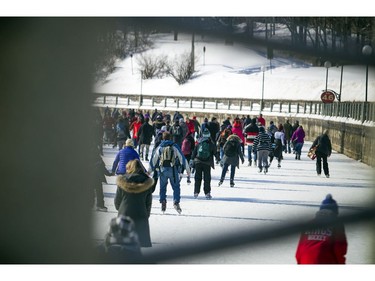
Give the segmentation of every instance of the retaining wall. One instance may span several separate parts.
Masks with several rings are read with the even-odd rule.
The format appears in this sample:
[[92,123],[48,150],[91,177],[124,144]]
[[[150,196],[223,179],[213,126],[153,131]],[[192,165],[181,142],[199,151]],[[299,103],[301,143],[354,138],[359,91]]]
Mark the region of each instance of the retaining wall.
[[[280,123],[284,124],[287,118],[292,125],[297,119],[306,132],[306,141],[312,141],[326,129],[329,129],[329,134],[332,144],[334,150],[351,158],[362,162],[370,166],[375,167],[375,127],[338,121],[302,117],[269,116],[263,113],[263,116],[266,120],[266,126],[272,119],[276,125]],[[210,121],[212,116],[215,116],[221,124],[224,119],[227,118],[228,114],[205,114],[179,111],[185,116],[187,113],[191,118],[194,114],[201,123],[206,116]],[[233,122],[234,115],[231,118]],[[251,114],[250,117],[254,117]]]

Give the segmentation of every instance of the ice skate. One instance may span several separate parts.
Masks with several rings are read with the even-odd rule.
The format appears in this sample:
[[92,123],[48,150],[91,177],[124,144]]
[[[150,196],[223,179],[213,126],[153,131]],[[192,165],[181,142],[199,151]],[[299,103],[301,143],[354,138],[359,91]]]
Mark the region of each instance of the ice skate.
[[166,201],[162,201],[164,202],[161,202],[161,211],[164,213],[166,210]]
[[181,214],[182,210],[180,207],[179,203],[174,203],[174,207],[176,211],[180,214]]

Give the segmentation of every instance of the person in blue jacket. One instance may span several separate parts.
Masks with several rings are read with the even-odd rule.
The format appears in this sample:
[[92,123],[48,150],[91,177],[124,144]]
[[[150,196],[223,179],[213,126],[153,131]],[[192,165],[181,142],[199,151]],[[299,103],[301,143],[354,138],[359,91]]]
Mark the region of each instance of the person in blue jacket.
[[139,155],[135,149],[134,148],[134,144],[132,140],[133,139],[128,139],[125,144],[124,148],[119,151],[116,156],[112,166],[112,175],[122,175],[126,173],[126,165],[130,160],[139,159],[140,159]]
[[167,196],[166,196],[168,181],[170,182],[173,190],[173,205],[175,209],[178,213],[181,213],[180,202],[181,197],[180,194],[180,173],[185,170],[187,175],[190,176],[190,171],[189,164],[186,159],[180,148],[176,143],[172,141],[172,136],[168,131],[163,133],[162,141],[158,147],[154,151],[151,157],[149,164],[149,174],[157,168],[160,181],[160,186],[159,201],[161,204],[161,208],[162,212],[166,211]]

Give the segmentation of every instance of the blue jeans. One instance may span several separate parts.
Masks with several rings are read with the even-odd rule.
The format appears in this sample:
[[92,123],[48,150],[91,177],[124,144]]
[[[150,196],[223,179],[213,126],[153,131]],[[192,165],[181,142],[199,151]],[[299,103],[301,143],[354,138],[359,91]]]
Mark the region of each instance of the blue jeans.
[[[226,173],[228,169],[229,165],[226,163],[224,163],[223,167],[220,181],[224,181]],[[236,166],[235,165],[231,165],[230,174],[230,182],[233,182],[234,180]]]
[[257,154],[255,151],[254,153],[252,151],[252,145],[248,145],[247,148],[248,146],[248,161],[250,162],[252,159],[251,155],[253,153],[253,155],[254,161],[255,163],[257,160]]
[[173,190],[173,202],[175,203],[179,203],[180,201],[180,183],[178,171],[177,167],[160,167],[160,188],[159,199],[160,203],[161,203],[166,200],[166,196],[168,181],[170,182]]
[[295,153],[299,155],[301,155],[301,151],[303,146],[303,143],[296,143],[295,148]]

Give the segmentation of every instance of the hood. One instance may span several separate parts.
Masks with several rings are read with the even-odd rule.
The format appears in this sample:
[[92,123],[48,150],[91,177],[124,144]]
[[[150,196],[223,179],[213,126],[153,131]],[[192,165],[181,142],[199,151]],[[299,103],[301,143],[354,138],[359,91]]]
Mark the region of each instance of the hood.
[[238,141],[239,143],[242,142],[240,138],[240,137],[235,134],[231,134],[227,139],[227,141],[232,140],[232,139]]
[[174,142],[170,140],[163,140],[160,144],[159,146],[162,147],[169,146],[174,144]]
[[154,179],[147,176],[141,178],[145,179],[143,178],[147,179],[144,181],[140,181],[136,180],[143,175],[134,174],[136,175],[131,175],[129,178],[129,175],[121,175],[116,178],[116,183],[120,188],[129,193],[140,193],[145,191],[149,189],[153,186],[154,182]]

